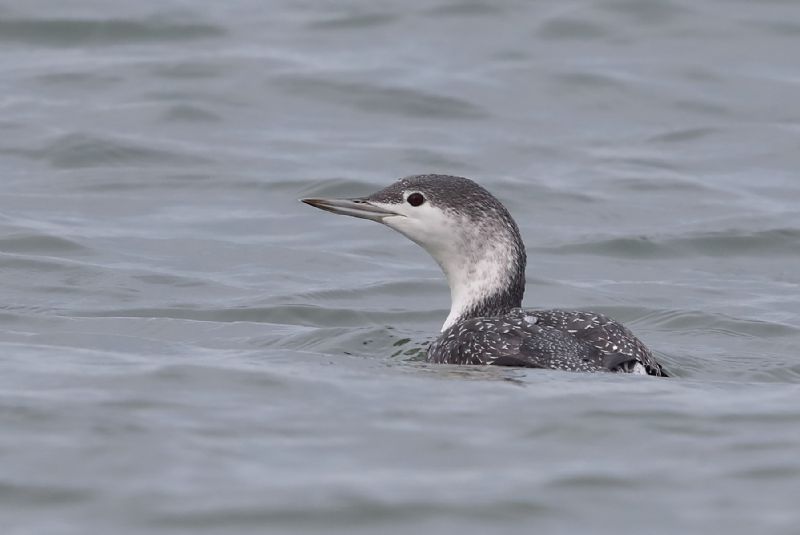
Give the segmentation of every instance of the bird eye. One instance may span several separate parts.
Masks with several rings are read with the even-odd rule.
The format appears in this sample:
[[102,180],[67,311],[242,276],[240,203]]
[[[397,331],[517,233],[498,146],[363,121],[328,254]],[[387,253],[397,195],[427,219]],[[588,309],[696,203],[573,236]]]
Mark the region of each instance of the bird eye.
[[415,207],[419,206],[424,203],[425,199],[421,193],[415,192],[408,196],[407,201],[409,204]]

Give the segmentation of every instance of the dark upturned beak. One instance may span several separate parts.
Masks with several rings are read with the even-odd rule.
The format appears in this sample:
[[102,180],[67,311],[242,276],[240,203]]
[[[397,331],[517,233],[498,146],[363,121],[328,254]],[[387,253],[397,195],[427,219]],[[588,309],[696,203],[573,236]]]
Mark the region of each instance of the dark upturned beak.
[[381,222],[385,217],[402,215],[390,210],[374,205],[367,200],[362,198],[356,199],[332,199],[310,198],[299,199],[304,203],[323,210],[331,212],[335,214],[345,215]]

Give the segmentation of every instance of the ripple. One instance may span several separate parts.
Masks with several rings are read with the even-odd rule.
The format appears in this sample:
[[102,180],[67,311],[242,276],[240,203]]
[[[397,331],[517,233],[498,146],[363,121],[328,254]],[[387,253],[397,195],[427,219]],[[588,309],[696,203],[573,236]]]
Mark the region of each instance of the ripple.
[[[653,192],[673,192],[690,195],[707,194],[711,194],[721,197],[728,193],[713,189],[707,185],[690,179],[673,176],[665,176],[659,180],[645,180],[635,177],[622,177],[613,179],[613,184],[630,191]],[[629,160],[624,163],[632,166],[641,167],[658,167],[658,163],[651,160]]]
[[204,158],[143,146],[126,141],[103,138],[80,133],[72,133],[60,137],[50,143],[39,154],[50,162],[52,166],[62,169],[70,169],[87,168],[100,166],[149,165],[188,163],[206,163]]
[[579,71],[577,72],[568,72],[556,74],[556,80],[571,87],[590,89],[608,89],[618,91],[626,87],[625,83],[613,75],[605,73],[587,72]]
[[693,252],[714,256],[733,254],[751,255],[756,254],[767,254],[781,256],[787,255],[796,256],[800,250],[800,229],[789,228],[785,229],[773,229],[756,232],[740,231],[735,230],[705,234],[691,238],[676,239],[672,240],[676,245],[687,248]]
[[[217,527],[246,526],[261,527],[265,524],[291,526],[296,525],[306,527],[317,526],[328,530],[332,527],[343,527],[351,530],[353,526],[372,525],[377,522],[385,522],[396,527],[411,518],[418,522],[425,519],[437,519],[443,516],[496,521],[523,514],[534,514],[541,518],[553,513],[554,509],[540,501],[532,500],[509,500],[464,504],[451,504],[445,499],[422,502],[415,500],[397,503],[387,503],[349,485],[346,492],[342,493],[329,505],[304,503],[302,507],[284,500],[278,508],[275,503],[267,507],[263,502],[252,506],[242,505],[218,506],[213,509],[182,508],[170,511],[164,511],[153,519],[154,524],[172,528],[181,527],[196,530],[202,527]],[[290,489],[290,495],[294,495],[297,491]]]
[[[248,346],[261,349],[288,349],[296,351],[309,351],[324,355],[347,355],[360,357],[373,361],[386,361],[396,360],[402,362],[420,360],[420,353],[425,351],[426,345],[412,342],[409,334],[387,327],[350,327],[327,327],[309,328],[302,331],[295,330],[278,336],[271,335],[255,337],[248,341]],[[424,337],[413,332],[413,340],[420,340]]]
[[[294,382],[276,373],[263,368],[254,369],[248,368],[232,368],[227,366],[204,364],[168,364],[157,368],[136,373],[127,372],[122,377],[125,382],[136,381],[150,385],[154,383],[161,384],[192,384],[198,386],[205,385],[215,388],[224,388],[225,382],[235,388],[241,388],[245,386],[253,386],[261,388],[270,388],[287,387]],[[127,398],[113,402],[119,407],[132,408],[146,406],[150,401],[138,398]]]
[[771,33],[782,34],[791,37],[797,37],[800,33],[800,23],[794,21],[782,20],[780,21],[748,21],[745,23],[749,26],[755,26],[767,30]]
[[656,143],[670,143],[691,142],[711,136],[720,132],[719,128],[703,127],[698,128],[686,128],[674,130],[651,137],[648,141]]
[[381,27],[391,24],[399,19],[397,15],[389,13],[361,13],[331,18],[324,20],[311,22],[307,27],[318,30],[351,30],[364,28]]
[[625,258],[674,258],[680,256],[710,256],[749,255],[796,256],[800,250],[800,229],[790,228],[779,228],[760,231],[733,230],[695,234],[689,237],[657,237],[643,236],[600,239],[589,242],[571,244],[543,249],[562,254],[589,254]]
[[734,111],[731,107],[722,105],[716,102],[705,99],[698,98],[696,99],[678,99],[673,102],[673,105],[676,109],[687,112],[693,112],[716,117],[729,117]]
[[94,20],[86,19],[16,19],[4,18],[0,23],[0,41],[30,44],[45,46],[72,46],[122,44],[126,43],[205,39],[220,37],[226,33],[224,29],[216,25],[197,23],[170,22],[158,19],[143,20],[113,19]]
[[355,296],[362,297],[366,295],[395,297],[423,291],[430,291],[442,286],[440,281],[403,280],[401,281],[383,282],[367,285],[360,284],[356,286],[326,289],[292,294],[285,297],[299,301],[344,299],[349,299]]
[[620,488],[633,488],[641,486],[641,481],[637,481],[633,479],[606,474],[581,473],[572,475],[555,478],[550,482],[550,486],[558,488],[576,488],[580,489],[595,488],[607,489]]
[[469,163],[464,161],[458,157],[448,157],[444,151],[438,150],[430,150],[422,148],[409,148],[404,151],[404,158],[410,163],[412,168],[445,169],[452,173],[461,173],[468,174],[477,170]]
[[90,499],[94,496],[94,492],[74,488],[48,485],[47,487],[25,484],[6,482],[0,481],[0,498],[6,505],[16,504],[24,506],[29,506],[32,504],[45,504],[49,506],[72,504]]
[[222,117],[215,113],[200,107],[184,104],[172,105],[163,113],[161,118],[166,121],[197,122],[210,122],[217,123],[222,121]]
[[594,23],[579,19],[565,18],[557,18],[545,22],[540,28],[538,32],[539,36],[546,39],[561,40],[593,40],[606,37],[610,35],[608,30]]
[[487,112],[482,108],[463,100],[450,96],[440,95],[406,87],[380,86],[363,82],[339,82],[327,79],[304,76],[291,76],[278,79],[274,82],[288,93],[316,100],[350,106],[367,112],[426,118],[453,119],[479,119],[487,117]]
[[444,5],[435,7],[427,12],[436,16],[467,16],[484,17],[503,13],[504,7],[492,2],[483,2],[476,0],[468,0],[464,1],[448,3]]
[[373,191],[377,189],[377,185],[364,181],[343,178],[328,178],[306,184],[302,189],[297,190],[295,182],[287,184],[300,196],[342,195],[354,195],[352,196],[362,195],[367,191]]
[[672,252],[657,242],[646,236],[604,239],[587,242],[571,244],[543,249],[560,254],[584,254],[628,258],[669,258],[673,256]]
[[722,314],[714,314],[696,311],[674,310],[660,310],[642,318],[636,323],[669,331],[685,332],[697,330],[711,331],[728,336],[741,336],[770,338],[779,337],[793,337],[800,334],[800,327],[779,323],[760,320],[738,318]]
[[173,288],[178,287],[202,287],[206,285],[206,281],[187,278],[186,276],[178,276],[169,274],[157,273],[152,274],[138,275],[132,276],[132,279],[138,280],[148,284],[168,286]]
[[[19,233],[0,237],[0,251],[7,253],[26,253],[57,254],[83,252],[89,251],[89,249],[74,241],[51,235],[31,233]],[[51,264],[32,260],[17,259],[18,267],[41,269],[51,271],[59,268]],[[13,263],[15,259],[7,259]],[[6,266],[10,265],[4,260]]]
[[770,466],[761,466],[732,471],[731,476],[748,480],[759,479],[763,479],[773,481],[777,479],[790,479],[795,482],[800,474],[800,468],[793,466],[787,466],[786,463],[783,463]]
[[115,309],[104,311],[81,311],[69,315],[73,317],[132,318],[161,318],[216,322],[245,322],[287,325],[331,327],[356,327],[379,324],[392,324],[408,315],[404,312],[394,312],[359,310],[302,305],[281,305],[269,307],[211,308],[180,308],[176,307]]
[[224,64],[219,63],[199,62],[184,62],[172,64],[159,64],[151,69],[152,74],[159,77],[172,79],[187,80],[209,79],[218,78],[224,76],[226,68]]
[[44,87],[60,86],[64,88],[83,89],[89,89],[96,90],[100,87],[116,85],[124,82],[125,78],[121,76],[84,70],[80,71],[71,71],[47,73],[34,76],[33,80]]
[[675,19],[684,16],[691,15],[691,11],[687,7],[680,5],[673,1],[649,2],[643,2],[636,0],[615,0],[617,1],[607,3],[605,7],[621,14],[630,19],[637,25],[664,25],[670,23]]

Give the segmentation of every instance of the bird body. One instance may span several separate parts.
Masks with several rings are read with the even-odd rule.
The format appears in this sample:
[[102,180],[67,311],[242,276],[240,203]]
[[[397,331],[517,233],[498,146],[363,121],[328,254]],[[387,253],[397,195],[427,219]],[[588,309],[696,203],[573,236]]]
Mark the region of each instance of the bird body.
[[440,337],[428,347],[428,360],[439,363],[480,365],[485,364],[515,366],[589,372],[618,371],[654,375],[667,375],[647,347],[621,324],[601,314],[580,311],[514,309],[500,316],[471,318],[456,323],[444,331]]

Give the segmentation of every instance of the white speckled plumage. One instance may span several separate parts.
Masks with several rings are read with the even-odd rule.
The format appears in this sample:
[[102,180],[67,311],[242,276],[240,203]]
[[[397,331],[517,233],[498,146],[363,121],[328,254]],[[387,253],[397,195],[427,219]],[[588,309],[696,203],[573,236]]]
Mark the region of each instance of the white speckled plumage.
[[430,362],[457,364],[518,366],[586,372],[618,372],[664,376],[668,375],[646,346],[621,324],[601,314],[581,311],[520,309],[525,287],[526,253],[517,225],[503,205],[486,190],[469,179],[444,175],[418,175],[405,178],[368,197],[359,199],[302,199],[306,203],[331,212],[378,221],[398,231],[427,250],[438,263],[447,277],[451,292],[451,309],[438,339],[429,346],[426,356]]

